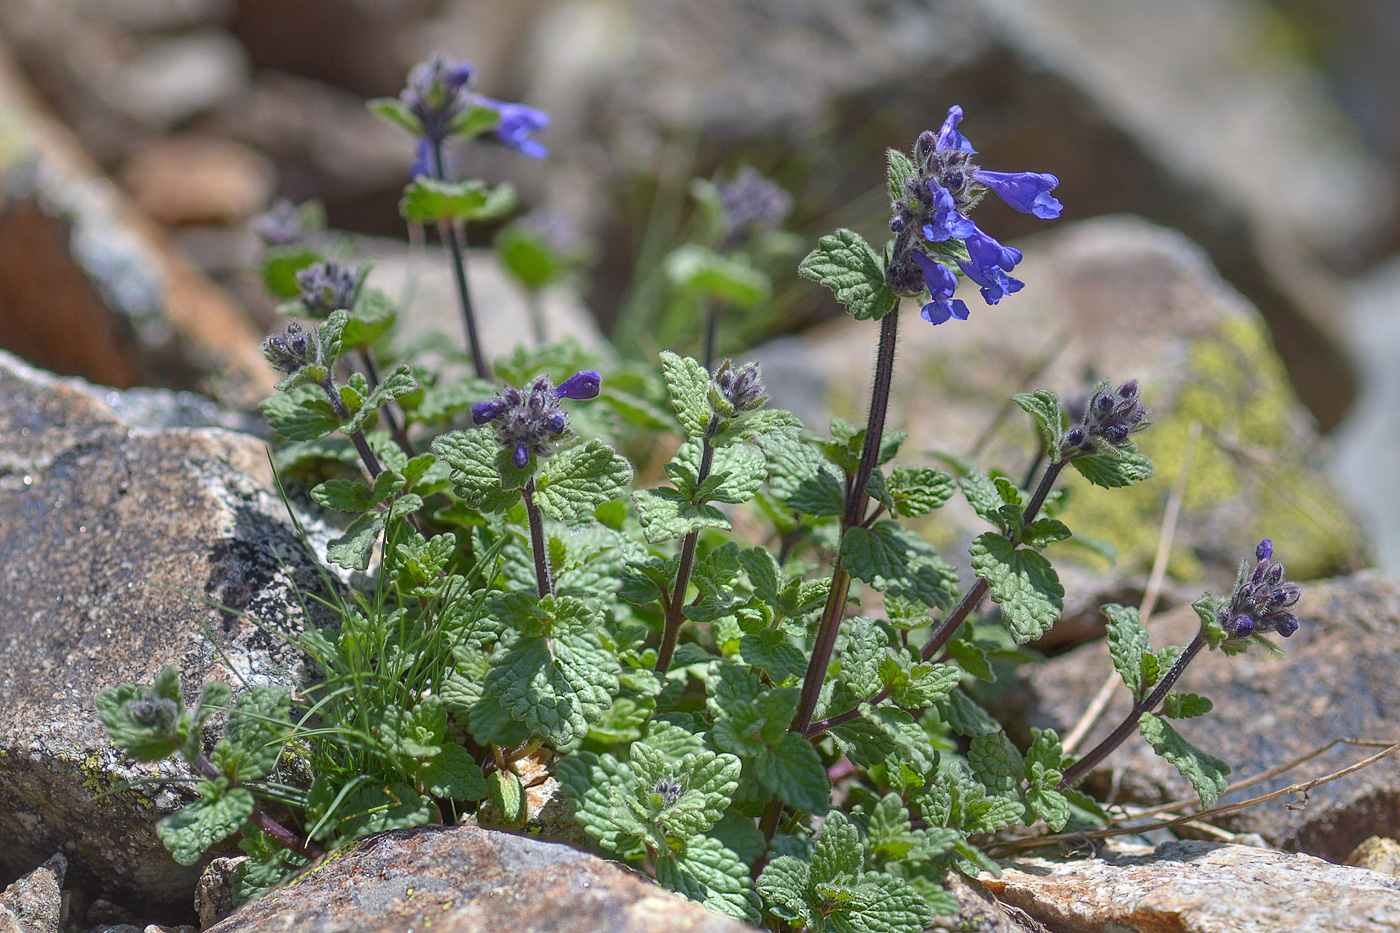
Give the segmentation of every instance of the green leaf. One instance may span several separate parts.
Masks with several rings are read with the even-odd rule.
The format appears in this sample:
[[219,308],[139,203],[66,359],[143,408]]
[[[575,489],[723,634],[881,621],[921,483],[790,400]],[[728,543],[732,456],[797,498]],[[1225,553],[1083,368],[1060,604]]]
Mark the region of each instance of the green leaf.
[[483,428],[470,431],[454,431],[437,437],[432,444],[432,453],[451,468],[450,476],[456,493],[470,507],[489,512],[507,511],[519,499],[518,486],[507,486],[497,464],[500,447],[491,431]]
[[397,98],[377,98],[366,101],[366,107],[373,113],[391,122],[415,136],[421,136],[423,131],[421,123],[401,100]]
[[362,286],[352,308],[342,338],[345,346],[354,349],[369,347],[390,331],[395,324],[397,313],[392,300],[381,290]]
[[865,698],[871,697],[885,685],[882,681],[882,672],[889,640],[885,632],[874,619],[866,617],[855,617],[845,621],[842,626],[843,643],[838,655],[841,671],[841,680],[858,696]]
[[[186,719],[178,685],[178,668],[170,664],[159,674],[154,686],[146,688],[125,684],[101,692],[96,699],[98,713],[107,729],[110,740],[138,761],[159,761],[171,755],[183,745],[186,737]],[[170,686],[172,679],[175,685],[173,691]]]
[[[866,881],[850,908],[832,914],[831,922],[834,933],[923,933],[930,919],[927,902],[908,882],[891,876],[866,873]],[[879,878],[878,883],[870,883],[873,878]]]
[[1064,420],[1057,394],[1048,390],[1041,389],[1031,393],[1018,393],[1010,397],[1014,403],[1033,418],[1045,453],[1052,463],[1058,462],[1061,456],[1060,447],[1064,432],[1063,424]]
[[324,391],[318,386],[298,386],[288,391],[275,393],[262,401],[258,406],[274,432],[281,438],[291,441],[314,441],[327,437],[338,429],[340,421]]
[[1072,537],[1072,532],[1061,522],[1055,519],[1041,518],[1024,527],[1020,538],[1024,544],[1036,550],[1040,550],[1053,543],[1066,540]]
[[1166,697],[1160,715],[1171,718],[1182,719],[1199,717],[1209,713],[1213,708],[1213,702],[1205,697],[1190,693],[1173,693]]
[[1001,730],[1001,725],[959,688],[951,692],[948,697],[936,704],[940,716],[957,734],[969,737],[994,733]]
[[449,221],[475,221],[498,219],[514,209],[516,202],[514,189],[506,183],[490,190],[480,179],[470,179],[457,182],[445,182],[421,175],[407,185],[399,205],[400,214],[407,220],[420,223],[431,223]]
[[545,514],[560,521],[569,521],[591,517],[595,508],[604,503],[621,497],[632,481],[632,470],[630,464],[605,443],[597,439],[589,439],[584,443],[567,449],[546,460],[537,479],[536,502]]
[[971,473],[958,480],[959,486],[967,500],[980,517],[998,527],[1005,529],[1005,524],[1000,511],[1005,503],[992,478],[980,473]]
[[887,181],[890,198],[892,202],[902,201],[909,195],[907,182],[918,177],[918,169],[908,155],[899,150],[891,148],[887,150]]
[[689,438],[702,438],[706,432],[714,412],[709,400],[710,377],[701,364],[692,358],[679,356],[669,351],[661,351],[660,358],[672,407],[683,430]]
[[313,248],[300,246],[288,246],[273,250],[269,250],[261,261],[263,283],[273,297],[284,301],[298,298],[300,294],[300,287],[296,281],[296,273],[309,266],[326,258],[320,251]]
[[944,608],[951,606],[957,585],[956,571],[938,556],[935,550],[914,532],[891,521],[879,521],[869,529],[859,526],[848,528],[841,540],[841,558],[843,567],[855,578],[867,583],[885,595],[915,600],[929,606]]
[[212,799],[204,797],[161,819],[156,826],[157,834],[176,862],[182,865],[194,865],[206,850],[238,832],[255,811],[255,801],[251,792],[243,788],[233,788]]
[[785,803],[802,812],[820,814],[828,810],[831,784],[820,757],[810,741],[794,732],[785,731],[757,757],[755,765],[757,776],[769,791],[775,794]]
[[793,413],[779,409],[761,409],[726,419],[711,441],[717,449],[769,434],[778,434],[794,438],[799,435],[803,424]]
[[453,741],[443,746],[438,754],[426,760],[418,771],[418,779],[426,792],[434,796],[457,800],[479,800],[486,797],[488,791],[484,775],[467,750]]
[[733,852],[716,839],[706,836],[698,836],[689,840],[681,850],[672,856],[659,859],[656,868],[656,880],[664,886],[719,913],[741,920],[757,921],[759,904],[752,887],[748,866]]
[[885,685],[890,688],[891,697],[898,706],[909,708],[923,708],[934,704],[948,696],[960,683],[963,672],[953,665],[918,662],[910,664],[902,657],[898,660],[892,657],[886,659],[881,668],[881,677]]
[[811,870],[807,863],[791,856],[779,856],[765,866],[755,885],[757,892],[769,905],[769,911],[782,920],[798,921],[810,927],[815,922],[813,918],[822,916],[822,905],[809,895]]
[[1164,720],[1149,713],[1144,713],[1139,723],[1139,730],[1158,755],[1166,759],[1190,782],[1197,792],[1204,808],[1211,808],[1228,785],[1227,776],[1230,771],[1229,765],[1217,758],[1196,748],[1179,735],[1173,727]]
[[341,817],[335,831],[343,838],[355,838],[396,829],[403,829],[437,822],[442,818],[432,798],[420,794],[411,786],[403,783],[385,784],[375,781],[367,781],[346,797],[336,812]]
[[896,307],[899,298],[885,285],[883,263],[859,234],[847,229],[839,229],[834,233],[820,238],[817,246],[799,265],[799,274],[824,286],[834,293],[838,302],[857,320],[878,320]]
[[766,301],[771,295],[771,282],[767,276],[755,268],[740,255],[722,256],[703,246],[691,243],[683,245],[672,251],[665,259],[665,271],[672,284],[683,290],[711,297],[741,309],[752,309]]
[[391,372],[372,390],[359,409],[345,424],[342,430],[348,435],[362,428],[369,417],[385,404],[413,393],[421,388],[407,364],[400,364]]
[[598,642],[598,630],[603,624],[602,608],[572,597],[540,597],[534,609],[545,633],[518,637],[504,656],[492,666],[486,683],[512,717],[557,747],[563,746],[587,734],[589,724],[598,721],[611,704],[619,688],[619,663]]
[[967,757],[975,778],[985,786],[989,792],[999,796],[1011,796],[1016,794],[1023,776],[1024,760],[1003,730],[990,734],[972,737]]
[[890,501],[890,514],[897,518],[922,516],[939,508],[951,497],[955,488],[955,482],[952,476],[940,470],[929,468],[916,469],[896,467],[885,485]]
[[740,651],[745,662],[756,666],[765,671],[775,683],[781,684],[790,677],[800,678],[804,674],[807,664],[806,653],[789,642],[787,635],[776,629],[766,628],[758,632],[744,634],[740,641]]
[[708,505],[695,505],[675,490],[667,488],[639,490],[632,495],[637,515],[648,543],[656,544],[683,537],[691,532],[706,528],[730,529],[730,522],[718,508]]
[[275,766],[292,728],[290,717],[290,691],[282,687],[254,686],[235,700],[230,708],[221,745],[227,742],[234,752],[236,765],[233,771],[222,769],[235,783],[244,783],[263,777]]
[[863,871],[864,852],[859,830],[842,811],[835,811],[827,818],[815,843],[811,865],[811,878],[814,883],[819,883],[853,879]]
[[587,751],[580,751],[558,758],[555,764],[555,773],[574,811],[574,819],[608,852],[618,852],[620,843],[619,828],[612,818],[612,792],[614,788],[632,786],[635,780],[629,767],[609,754],[600,755]]
[[1064,589],[1049,562],[1038,552],[1017,548],[996,532],[987,532],[976,538],[970,549],[972,568],[979,577],[987,581],[992,599],[1001,606],[1003,620],[1016,642],[1022,644],[1040,637],[1053,626],[1063,610]]
[[1106,488],[1116,488],[1130,485],[1151,478],[1154,472],[1153,464],[1149,458],[1135,448],[1119,451],[1120,456],[1116,457],[1104,453],[1072,458],[1069,462],[1086,479],[1094,485]]
[[1025,796],[1025,802],[1031,815],[1043,819],[1054,833],[1061,831],[1071,815],[1070,799],[1058,790],[1058,784],[1062,776],[1061,766],[1063,754],[1059,738],[1053,730],[1033,730],[1034,738],[1025,758],[1025,774],[1028,784]]
[[368,567],[375,546],[378,542],[385,526],[386,516],[384,512],[374,511],[359,516],[342,535],[330,541],[327,551],[327,559],[331,562],[348,569],[363,571]]
[[1144,683],[1143,657],[1153,657],[1150,638],[1141,620],[1137,609],[1110,603],[1101,608],[1108,621],[1107,632],[1110,656],[1115,669],[1132,693],[1135,700],[1140,700],[1151,682]]
[[828,468],[822,468],[817,473],[798,482],[786,503],[788,508],[816,517],[841,515],[845,508],[845,492],[842,482]]

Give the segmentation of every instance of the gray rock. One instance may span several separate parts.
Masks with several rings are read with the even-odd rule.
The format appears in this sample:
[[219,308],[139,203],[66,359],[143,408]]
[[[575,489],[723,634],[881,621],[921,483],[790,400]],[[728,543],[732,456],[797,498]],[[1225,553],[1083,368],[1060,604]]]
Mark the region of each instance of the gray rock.
[[546,930],[556,933],[740,933],[754,928],[713,913],[663,889],[619,865],[559,844],[464,825],[395,831],[366,839],[338,852],[304,874],[208,929],[207,933],[248,933],[278,930],[290,933],[383,933],[429,928],[440,933],[483,933],[487,931]]
[[247,860],[246,856],[214,858],[207,866],[200,878],[195,891],[194,903],[201,929],[210,926],[232,913],[235,906],[232,884],[232,876],[239,866]]
[[1370,836],[1357,846],[1346,860],[1346,864],[1374,871],[1400,876],[1400,842],[1393,838],[1380,836]]
[[124,422],[93,387],[40,372],[0,353],[0,612],[0,839],[0,871],[21,872],[57,849],[70,857],[70,881],[90,894],[138,907],[143,918],[186,918],[199,868],[174,865],[154,834],[154,822],[181,803],[178,787],[149,782],[150,777],[187,778],[182,767],[133,765],[111,746],[92,706],[97,692],[122,682],[147,683],[166,664],[178,664],[191,697],[206,677],[231,682],[288,682],[300,675],[302,658],[278,632],[292,633],[304,624],[298,592],[319,592],[321,581],[292,530],[285,507],[272,487],[264,444],[256,438],[215,428],[142,428]]
[[[1392,711],[1400,701],[1400,685],[1393,674],[1400,663],[1400,581],[1372,571],[1307,585],[1296,613],[1302,626],[1289,640],[1277,639],[1285,655],[1276,659],[1257,651],[1233,658],[1206,651],[1192,662],[1177,689],[1207,695],[1216,706],[1205,718],[1174,721],[1174,727],[1188,740],[1232,766],[1231,780],[1241,780],[1284,764],[1335,738],[1393,741]],[[1271,845],[1341,862],[1369,835],[1400,835],[1400,761],[1393,755],[1341,779],[1315,787],[1306,795],[1288,795],[1218,819],[1218,824],[1236,833],[1256,832]],[[1111,669],[1105,644],[1089,644],[1037,667],[1012,693],[1029,725],[1067,733]],[[1152,804],[1195,796],[1189,785],[1138,737],[1133,736],[1088,777],[1086,788],[1132,803]],[[1237,802],[1341,769],[1380,750],[1338,746],[1288,773],[1221,798],[1221,805]],[[1193,610],[1185,607],[1150,622],[1154,645],[1186,644],[1194,635],[1199,623]],[[1121,689],[1079,750],[1088,751],[1123,719],[1132,703]],[[1294,552],[1286,539],[1275,538],[1275,556],[1287,564]],[[1234,581],[1221,578],[1213,588],[1219,594]]]
[[93,90],[105,96],[111,106],[124,111],[154,129],[165,129],[180,121],[214,108],[236,95],[248,78],[250,67],[246,51],[238,41],[223,30],[207,30],[152,41],[131,61],[127,62],[111,83],[95,86]]
[[[1324,453],[1314,422],[1298,403],[1259,316],[1244,298],[1221,279],[1201,250],[1178,233],[1124,216],[1078,222],[1018,243],[1026,257],[1016,271],[1026,288],[989,308],[972,291],[970,321],[929,326],[911,301],[903,306],[888,427],[910,432],[902,453],[908,462],[928,461],[931,449],[967,454],[1003,413],[1007,418],[983,446],[980,461],[1022,474],[1034,456],[1037,442],[1027,417],[1005,400],[1025,388],[1048,387],[1068,399],[1100,378],[1139,378],[1154,424],[1136,438],[1157,466],[1154,479],[1127,490],[1094,489],[1070,469],[1064,484],[1074,492],[1063,519],[1075,532],[1110,542],[1118,553],[1111,574],[1092,561],[1094,580],[1066,582],[1070,594],[1104,588],[1115,600],[1137,602],[1156,549],[1163,512],[1194,420],[1204,428],[1193,458],[1167,579],[1192,584],[1233,574],[1237,561],[1267,534],[1288,545],[1291,568],[1300,579],[1357,567],[1361,541],[1340,496],[1321,469]],[[878,327],[844,318],[754,352],[777,406],[792,407],[814,427],[825,428],[828,411],[863,424]],[[959,501],[944,509],[927,530],[950,555],[963,553],[966,537],[986,529]],[[1056,565],[1066,574],[1085,553],[1060,545]],[[1169,588],[1164,606],[1186,594]]]
[[62,889],[67,868],[67,859],[60,853],[54,855],[41,865],[0,892],[0,929],[4,929],[8,922],[13,922],[21,933],[62,933]]
[[1155,848],[1116,846],[1096,859],[1067,862],[1027,856],[1005,864],[1001,878],[985,876],[980,879],[999,899],[1020,908],[1057,933],[1114,933],[1125,930],[1169,930],[1175,933],[1292,933],[1303,930],[1333,933],[1383,933],[1400,928],[1400,877],[1334,864],[1312,857],[1217,843],[1178,840]]
[[147,384],[199,390],[234,408],[250,408],[270,391],[274,378],[258,350],[261,335],[237,306],[190,265],[81,154],[67,133],[33,105],[31,94],[7,60],[0,56],[0,136],[9,141],[0,153],[0,345],[48,369],[119,387]]

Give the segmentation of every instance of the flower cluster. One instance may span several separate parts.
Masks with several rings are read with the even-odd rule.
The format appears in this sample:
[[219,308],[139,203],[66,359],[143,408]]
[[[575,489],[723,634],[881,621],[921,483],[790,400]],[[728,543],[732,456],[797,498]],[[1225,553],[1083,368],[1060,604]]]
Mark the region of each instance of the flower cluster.
[[925,131],[914,146],[914,174],[906,179],[902,194],[892,205],[891,229],[897,237],[890,285],[898,291],[928,290],[931,300],[922,308],[922,316],[935,325],[953,318],[967,320],[968,309],[962,301],[951,298],[958,282],[951,269],[926,254],[920,241],[933,244],[962,240],[969,258],[955,260],[962,272],[979,286],[984,301],[994,306],[1006,295],[1019,291],[1025,284],[1010,275],[1023,254],[996,241],[965,216],[990,189],[1014,209],[1048,220],[1059,216],[1062,204],[1049,193],[1059,184],[1054,175],[1029,172],[1007,173],[982,169],[971,160],[977,152],[959,130],[963,114],[961,107],[953,106],[938,133]]
[[477,107],[491,108],[499,114],[493,129],[498,141],[528,156],[539,158],[547,154],[547,149],[529,135],[548,126],[550,118],[542,112],[522,104],[499,101],[474,92],[470,87],[473,71],[470,65],[439,55],[417,65],[410,71],[405,89],[400,94],[399,101],[413,119],[422,138],[415,167],[419,174],[429,174],[425,154],[459,132],[459,120]]
[[362,272],[358,267],[342,265],[333,259],[313,263],[297,272],[295,278],[300,294],[300,301],[305,308],[307,316],[323,320],[335,310],[350,309],[354,304],[363,280]]
[[717,185],[716,189],[722,211],[723,230],[721,236],[721,248],[726,251],[734,249],[744,240],[758,233],[779,228],[792,209],[792,198],[789,193],[751,167],[746,166],[729,182]]
[[718,395],[716,410],[731,416],[756,409],[766,403],[769,397],[761,380],[761,372],[757,363],[749,363],[736,368],[729,359],[724,359],[716,370],[712,378],[713,393]]
[[1104,443],[1117,448],[1126,443],[1130,435],[1144,429],[1151,423],[1147,419],[1150,410],[1140,402],[1138,381],[1134,379],[1124,383],[1115,389],[1107,382],[1098,386],[1089,399],[1080,422],[1066,432],[1061,444],[1061,454],[1065,456],[1096,452]]
[[302,241],[306,235],[304,211],[290,200],[283,198],[278,198],[269,210],[253,219],[250,225],[252,230],[266,247],[277,247],[293,245]]
[[268,336],[262,344],[262,354],[276,368],[289,375],[295,374],[308,365],[319,362],[320,344],[316,337],[316,332],[306,330],[297,321],[290,321],[283,335]]
[[1240,638],[1272,629],[1284,637],[1289,637],[1299,628],[1298,620],[1287,610],[1297,603],[1301,595],[1301,589],[1297,584],[1285,581],[1285,570],[1282,563],[1271,561],[1273,550],[1271,539],[1263,539],[1256,549],[1257,563],[1252,573],[1246,576],[1242,570],[1240,579],[1229,603],[1218,609],[1218,620],[1229,637]]
[[511,454],[512,463],[521,470],[527,466],[531,456],[549,456],[568,429],[567,415],[556,406],[563,399],[583,400],[595,398],[599,394],[601,379],[599,372],[587,370],[575,374],[556,387],[547,376],[540,376],[526,391],[509,385],[495,396],[472,407],[473,422],[478,425],[492,424],[498,443]]

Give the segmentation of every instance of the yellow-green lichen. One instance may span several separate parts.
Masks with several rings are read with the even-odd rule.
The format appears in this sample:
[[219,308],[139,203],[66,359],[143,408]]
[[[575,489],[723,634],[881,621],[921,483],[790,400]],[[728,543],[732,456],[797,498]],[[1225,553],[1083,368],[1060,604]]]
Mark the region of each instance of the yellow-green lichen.
[[[1299,448],[1300,433],[1294,419],[1299,405],[1261,321],[1249,316],[1224,320],[1213,333],[1190,344],[1182,378],[1172,400],[1154,399],[1148,386],[1147,401],[1153,405],[1153,426],[1138,438],[1141,447],[1154,461],[1157,475],[1151,481],[1126,490],[1095,489],[1076,475],[1066,480],[1073,496],[1064,518],[1071,527],[1108,541],[1118,550],[1119,569],[1144,570],[1155,555],[1165,504],[1180,470],[1193,422],[1201,425],[1182,499],[1181,527],[1220,531],[1230,539],[1196,543],[1246,554],[1252,542],[1266,536],[1277,539],[1292,576],[1301,579],[1331,574],[1354,566],[1360,543],[1331,483],[1309,464],[1310,451]],[[1187,543],[1174,547],[1167,570],[1183,582],[1200,582],[1207,567]],[[1228,515],[1237,515],[1240,527],[1216,528]],[[1190,541],[1190,535],[1178,535],[1178,541]]]

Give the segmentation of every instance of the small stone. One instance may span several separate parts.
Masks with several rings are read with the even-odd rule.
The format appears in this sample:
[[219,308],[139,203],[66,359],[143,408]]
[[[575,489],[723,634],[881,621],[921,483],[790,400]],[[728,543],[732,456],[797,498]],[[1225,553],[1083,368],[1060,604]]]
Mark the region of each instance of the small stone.
[[247,860],[247,856],[214,858],[209,864],[200,878],[195,889],[194,905],[202,928],[210,926],[232,913],[235,906],[232,885],[232,876],[239,866]]
[[124,168],[121,177],[141,208],[154,219],[169,226],[205,224],[228,225],[243,222],[264,208],[276,184],[272,166],[265,157],[239,143],[217,139],[186,136],[160,139],[138,150]]
[[210,30],[152,42],[137,58],[127,64],[112,85],[95,87],[94,91],[105,96],[111,104],[154,128],[165,128],[179,121],[211,109],[233,98],[243,86],[250,71],[247,53],[238,41],[224,31]]
[[23,933],[62,933],[62,901],[61,890],[67,870],[67,859],[59,852],[27,875],[16,881],[0,893],[0,907],[9,913]]
[[1358,845],[1346,860],[1344,864],[1385,873],[1400,875],[1400,842],[1393,838],[1378,836],[1371,836]]

